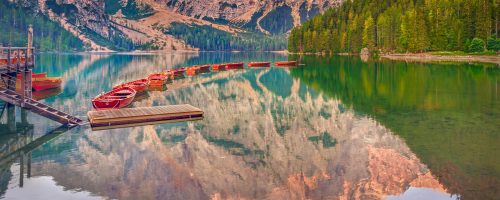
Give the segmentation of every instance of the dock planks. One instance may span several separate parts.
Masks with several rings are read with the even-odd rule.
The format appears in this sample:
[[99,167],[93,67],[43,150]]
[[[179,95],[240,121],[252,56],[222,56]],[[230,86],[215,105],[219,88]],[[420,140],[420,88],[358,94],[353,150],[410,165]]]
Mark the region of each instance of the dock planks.
[[203,119],[203,111],[200,109],[185,103],[184,105],[175,105],[151,107],[128,108],[112,110],[90,111],[87,114],[93,130],[99,130],[108,129],[129,127],[145,125],[168,123],[186,121],[198,120]]

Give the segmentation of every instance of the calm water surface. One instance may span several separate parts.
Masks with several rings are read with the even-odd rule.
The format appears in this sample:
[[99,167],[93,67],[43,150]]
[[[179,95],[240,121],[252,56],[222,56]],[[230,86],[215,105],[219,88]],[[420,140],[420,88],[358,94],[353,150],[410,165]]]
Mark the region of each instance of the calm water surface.
[[[307,57],[298,58],[306,65],[290,69],[281,68],[236,70],[205,74],[174,81],[167,91],[152,91],[135,102],[133,107],[178,104],[190,104],[205,110],[205,119],[198,121],[92,132],[88,126],[79,127],[68,131],[50,120],[16,109],[5,108],[0,119],[0,199],[227,199],[231,198],[262,199],[498,199],[500,195],[500,132],[500,67],[478,64],[409,64],[402,62],[365,62],[353,57]],[[38,56],[37,71],[64,78],[63,89],[34,94],[38,98],[54,107],[86,119],[86,112],[92,109],[90,99],[120,83],[144,77],[148,74],[172,68],[197,64],[239,61],[275,61],[289,59],[286,55],[266,53],[203,53],[199,54],[136,55],[77,55],[43,54]]]

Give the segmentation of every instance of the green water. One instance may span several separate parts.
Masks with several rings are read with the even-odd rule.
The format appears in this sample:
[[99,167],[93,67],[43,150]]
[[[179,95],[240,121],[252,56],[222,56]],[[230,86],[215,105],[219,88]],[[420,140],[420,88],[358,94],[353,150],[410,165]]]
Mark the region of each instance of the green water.
[[[296,68],[245,69],[209,73],[174,81],[166,91],[152,91],[133,102],[133,107],[179,104],[190,104],[204,110],[205,118],[199,121],[99,131],[92,131],[87,125],[67,131],[56,123],[20,109],[5,109],[0,119],[0,197],[7,199],[204,199],[217,198],[278,199],[334,199],[339,198],[384,199],[494,199],[499,197],[500,173],[499,150],[500,110],[500,68],[494,65],[480,64],[417,64],[387,61],[364,62],[354,57],[319,57],[308,56],[297,58],[303,65]],[[144,77],[148,74],[172,68],[199,64],[244,61],[277,61],[290,59],[286,55],[269,53],[202,53],[194,54],[139,55],[75,54],[39,54],[35,71],[63,77],[63,88],[37,95],[44,102],[56,108],[84,118],[91,107],[90,99],[120,83]]]

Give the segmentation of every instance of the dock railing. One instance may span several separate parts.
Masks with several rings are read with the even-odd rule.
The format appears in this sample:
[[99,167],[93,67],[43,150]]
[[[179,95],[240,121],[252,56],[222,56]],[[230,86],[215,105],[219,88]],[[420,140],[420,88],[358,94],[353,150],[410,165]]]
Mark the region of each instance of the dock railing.
[[0,70],[8,70],[9,72],[16,71],[21,72],[22,70],[31,69],[35,66],[35,57],[34,59],[35,51],[35,47],[0,47]]

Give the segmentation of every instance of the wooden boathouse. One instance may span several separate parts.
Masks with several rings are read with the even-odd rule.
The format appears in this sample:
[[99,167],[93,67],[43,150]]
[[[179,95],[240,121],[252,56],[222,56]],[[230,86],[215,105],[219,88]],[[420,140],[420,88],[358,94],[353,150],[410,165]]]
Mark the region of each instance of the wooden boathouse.
[[[28,31],[28,47],[0,47],[0,100],[2,100],[9,104],[9,106],[17,106],[28,110],[50,119],[69,126],[72,127],[82,124],[82,120],[37,101],[32,98],[32,70],[35,66],[35,49],[32,45],[33,37],[33,30],[31,26]],[[16,85],[19,80],[22,89],[16,91]],[[21,78],[16,78],[20,75]]]

